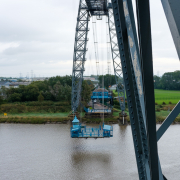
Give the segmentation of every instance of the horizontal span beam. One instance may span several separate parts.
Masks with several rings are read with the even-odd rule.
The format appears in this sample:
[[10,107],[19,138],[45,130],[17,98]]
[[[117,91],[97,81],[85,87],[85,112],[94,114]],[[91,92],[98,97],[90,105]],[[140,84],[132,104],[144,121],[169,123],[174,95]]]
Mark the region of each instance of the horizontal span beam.
[[180,112],[180,100],[178,103],[171,112],[168,116],[164,121],[162,125],[160,127],[157,132],[157,141],[162,137],[165,132],[169,127],[178,115]]

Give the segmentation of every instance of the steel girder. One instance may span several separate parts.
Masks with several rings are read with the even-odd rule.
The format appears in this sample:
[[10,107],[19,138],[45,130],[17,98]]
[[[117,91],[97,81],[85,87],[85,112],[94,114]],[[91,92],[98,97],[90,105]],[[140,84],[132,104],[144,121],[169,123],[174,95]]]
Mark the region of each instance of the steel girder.
[[130,118],[132,131],[132,135],[133,139],[135,152],[138,171],[139,175],[139,179],[150,179],[150,172],[149,172],[147,140],[144,122],[142,114],[141,107],[138,100],[138,94],[137,90],[135,77],[133,69],[133,66],[130,53],[128,40],[126,24],[125,19],[123,6],[123,2],[122,1],[118,1],[114,0],[116,1],[112,1],[112,5],[114,13],[114,17],[117,35],[120,54],[123,73],[127,99]]
[[[151,180],[157,179],[164,180],[162,173],[158,157],[157,148],[157,141],[158,140],[154,139],[155,143],[151,144],[154,136],[150,137],[149,135],[149,131],[153,129],[156,124],[154,121],[150,122],[149,115],[149,109],[148,112],[146,108],[148,102],[144,100],[148,99],[145,93],[148,93],[147,86],[147,82],[144,83],[145,78],[148,78],[143,74],[146,67],[141,64],[142,62],[140,59],[139,50],[137,40],[132,4],[131,0],[116,0],[112,2],[115,17],[114,15],[119,48],[121,57],[122,67],[126,89],[127,98],[131,124],[137,165],[139,174],[139,179],[144,179]],[[148,15],[146,14],[145,20],[150,20]],[[151,97],[151,98],[155,99],[151,95],[154,94],[149,91]],[[152,59],[150,59],[152,56],[148,59],[152,64]],[[145,7],[148,14],[148,6]],[[148,27],[150,32],[150,26],[146,26],[147,29]],[[154,163],[154,167],[152,167],[152,162]],[[148,74],[153,77],[152,73]],[[150,41],[145,43],[151,43]],[[146,1],[146,3],[150,2]],[[148,23],[151,21],[146,22]],[[152,88],[149,89],[152,90]],[[143,90],[146,89],[146,91]],[[156,137],[156,131],[155,134]]]
[[81,96],[81,92],[83,76],[84,69],[85,57],[87,49],[87,41],[88,41],[87,37],[88,31],[89,13],[87,5],[85,1],[86,0],[80,0],[78,13],[75,38],[74,50],[73,61],[72,80],[72,91],[71,106],[73,111],[76,111],[79,105],[79,103]]
[[179,13],[180,1],[178,0],[161,0],[166,17],[166,18],[168,22],[169,26],[174,42],[179,59],[180,59],[180,18]]
[[114,18],[113,9],[111,8],[109,8],[108,19],[109,31],[110,37],[111,49],[113,64],[114,68],[115,80],[116,80],[118,96],[121,110],[124,111],[125,111],[125,86],[124,86],[122,70],[120,56],[118,43],[117,38],[116,30],[114,22]]
[[107,0],[85,0],[87,4],[88,8],[88,11],[89,9],[91,15],[93,16],[94,15],[108,15]]
[[149,147],[149,161],[151,173],[151,178],[154,179],[163,179],[160,164],[158,158],[157,144],[156,129],[156,121],[155,110],[154,89],[153,69],[152,54],[151,32],[150,13],[149,0],[142,1],[140,0],[136,0],[137,10],[137,20],[138,26],[139,42],[141,61],[141,69],[143,76],[144,94],[146,113],[147,134]]

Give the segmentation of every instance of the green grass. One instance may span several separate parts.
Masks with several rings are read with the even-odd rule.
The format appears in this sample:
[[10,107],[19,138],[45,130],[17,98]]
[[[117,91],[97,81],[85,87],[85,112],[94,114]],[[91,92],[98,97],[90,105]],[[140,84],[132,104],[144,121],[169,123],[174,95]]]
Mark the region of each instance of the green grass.
[[[30,113],[21,113],[13,114],[15,113],[12,114],[8,113],[7,116],[9,117],[13,117],[17,116],[22,117],[66,117],[70,114],[68,112],[62,113],[34,113],[28,112]],[[0,117],[5,116],[2,114],[0,114]]]
[[166,102],[164,103],[169,104],[170,101],[172,104],[177,104],[180,100],[180,91],[168,90],[163,90],[155,89],[155,102],[159,104],[162,104],[162,102]]
[[[155,102],[159,104],[162,104],[162,102],[166,102],[164,103],[169,104],[170,101],[172,104],[177,104],[180,100],[180,91],[170,90],[165,90],[155,89]],[[117,97],[118,93],[117,92],[116,93],[114,89],[113,91]]]
[[[167,117],[169,115],[170,111],[159,111],[161,112],[156,112],[156,116],[160,116]],[[180,113],[178,116],[180,117]]]

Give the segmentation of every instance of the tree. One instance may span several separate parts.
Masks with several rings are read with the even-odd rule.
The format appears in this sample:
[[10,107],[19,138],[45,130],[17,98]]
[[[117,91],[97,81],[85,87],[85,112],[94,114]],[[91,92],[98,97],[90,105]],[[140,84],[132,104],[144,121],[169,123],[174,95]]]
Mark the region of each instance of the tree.
[[81,96],[82,101],[85,101],[87,103],[90,101],[91,97],[91,92],[92,94],[90,86],[88,85],[87,81],[83,81],[82,85],[82,89]]
[[0,105],[3,104],[3,98],[0,94]]
[[90,87],[92,91],[94,88],[95,88],[93,82],[90,80],[85,80]]
[[161,81],[160,83],[161,78],[155,75],[154,76],[154,88],[157,89],[161,89]]
[[44,101],[44,98],[42,94],[41,95],[41,91],[38,97],[38,101],[40,102]]
[[22,95],[18,93],[14,93],[10,95],[8,99],[10,102],[20,102],[21,101],[21,97]]
[[[107,75],[101,75],[98,77],[99,81],[100,88],[101,87],[103,86],[108,89],[110,85],[111,86],[115,84],[116,84],[115,77],[115,75],[105,74]],[[104,86],[103,83],[103,77],[104,79]],[[122,80],[123,82],[123,79]]]

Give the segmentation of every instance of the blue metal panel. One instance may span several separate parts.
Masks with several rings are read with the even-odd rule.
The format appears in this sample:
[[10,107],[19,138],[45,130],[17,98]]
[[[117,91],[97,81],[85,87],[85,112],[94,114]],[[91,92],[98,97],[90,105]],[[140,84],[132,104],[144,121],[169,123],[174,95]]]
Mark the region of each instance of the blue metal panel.
[[[101,126],[97,127],[92,127],[80,126],[80,129],[75,129],[71,128],[71,137],[74,138],[106,138],[113,137],[113,127],[108,125],[103,125],[103,129]],[[109,129],[104,129],[104,127],[107,128]]]
[[100,92],[93,92],[93,95],[92,93],[91,99],[112,99],[112,95],[111,97],[108,92],[102,92],[104,93]]

